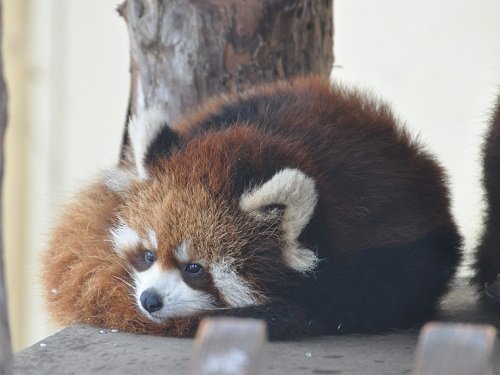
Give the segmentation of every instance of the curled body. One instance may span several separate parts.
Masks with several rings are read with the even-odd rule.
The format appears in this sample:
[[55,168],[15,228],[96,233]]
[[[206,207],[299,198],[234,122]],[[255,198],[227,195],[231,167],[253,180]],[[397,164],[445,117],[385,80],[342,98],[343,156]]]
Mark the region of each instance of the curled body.
[[192,335],[201,316],[226,315],[265,319],[272,339],[288,339],[310,335],[375,331],[416,324],[430,317],[440,296],[445,292],[460,257],[461,240],[450,213],[448,192],[442,167],[398,124],[389,107],[368,96],[312,78],[304,78],[257,87],[244,93],[215,98],[173,126],[165,123],[159,111],[150,110],[135,117],[129,124],[130,143],[126,162],[106,172],[67,207],[43,257],[43,277],[49,309],[60,323],[84,322],[123,330],[181,336]]

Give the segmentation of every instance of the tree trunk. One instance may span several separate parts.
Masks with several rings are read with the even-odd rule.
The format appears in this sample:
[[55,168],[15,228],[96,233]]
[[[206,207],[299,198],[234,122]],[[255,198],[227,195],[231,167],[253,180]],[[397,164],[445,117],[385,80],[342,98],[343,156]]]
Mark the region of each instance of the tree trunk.
[[[314,74],[328,78],[333,64],[333,19],[332,0],[189,0],[128,0],[118,9],[128,23],[131,49],[131,90],[129,106],[129,115],[147,107],[157,106],[163,109],[168,123],[173,123],[188,111],[194,110],[202,100],[220,92],[234,92],[258,82],[267,82],[303,74]],[[127,138],[125,129],[123,155]]]
[[[0,214],[0,375],[11,374],[11,359],[12,357],[8,319],[7,298],[6,294],[4,270],[3,265],[3,252],[2,217]],[[4,149],[4,136],[7,123],[7,94],[3,74],[3,57],[2,50],[0,47],[0,197],[2,194],[2,188],[4,161],[3,153]],[[2,1],[0,0],[0,41],[2,38]],[[0,201],[0,213],[3,212],[1,200]]]

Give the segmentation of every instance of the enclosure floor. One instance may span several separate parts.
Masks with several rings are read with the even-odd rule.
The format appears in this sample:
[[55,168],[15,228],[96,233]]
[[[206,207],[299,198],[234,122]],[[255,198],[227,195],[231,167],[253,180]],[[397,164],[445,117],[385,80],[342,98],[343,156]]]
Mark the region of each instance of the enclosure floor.
[[[185,374],[188,366],[193,340],[137,335],[100,329],[95,327],[77,325],[65,329],[16,354],[14,374],[137,374],[141,373],[158,374]],[[332,336],[309,339],[297,342],[280,342],[267,344],[266,357],[263,363],[263,374],[405,374],[410,372],[418,337],[418,329],[394,331],[386,334]],[[500,314],[496,314],[480,309],[477,305],[473,291],[465,279],[458,280],[442,304],[439,320],[459,322],[488,323],[500,328]],[[500,370],[500,345],[496,345],[496,368]]]

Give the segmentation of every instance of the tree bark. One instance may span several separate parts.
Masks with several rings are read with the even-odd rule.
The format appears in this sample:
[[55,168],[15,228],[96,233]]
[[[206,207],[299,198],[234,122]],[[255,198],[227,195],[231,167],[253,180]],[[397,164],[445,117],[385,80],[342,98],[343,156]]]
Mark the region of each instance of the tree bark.
[[[131,90],[129,106],[129,116],[144,108],[155,106],[163,109],[168,123],[172,124],[188,111],[195,109],[202,100],[220,92],[235,92],[258,82],[267,82],[303,74],[314,74],[328,78],[333,64],[333,19],[332,0],[188,0],[128,0],[118,9],[128,23],[131,51]],[[124,144],[127,138],[125,129]]]
[[[8,317],[7,300],[3,262],[3,236],[2,232],[3,224],[1,214],[0,217],[0,375],[11,374],[11,361],[12,355]],[[7,123],[7,94],[6,87],[3,75],[3,55],[1,47],[0,49],[0,197],[2,194],[2,187],[4,163],[4,136]],[[0,0],[0,41],[2,38],[2,0]],[[0,201],[0,213],[3,212],[1,199]]]

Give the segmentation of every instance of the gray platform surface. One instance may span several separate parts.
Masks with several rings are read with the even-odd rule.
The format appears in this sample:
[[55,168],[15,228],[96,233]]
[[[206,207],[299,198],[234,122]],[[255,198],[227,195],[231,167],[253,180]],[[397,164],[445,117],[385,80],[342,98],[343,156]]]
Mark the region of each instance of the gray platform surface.
[[[193,340],[137,335],[78,325],[65,329],[16,354],[14,374],[23,374],[185,374],[190,357]],[[386,334],[364,335],[327,336],[295,342],[268,343],[262,374],[404,374],[410,373],[418,336],[418,329],[394,331]],[[500,328],[500,315],[483,310],[477,306],[473,291],[465,280],[459,280],[442,304],[440,319],[448,321],[459,322],[488,323]],[[500,370],[500,345],[496,345],[496,368]]]

